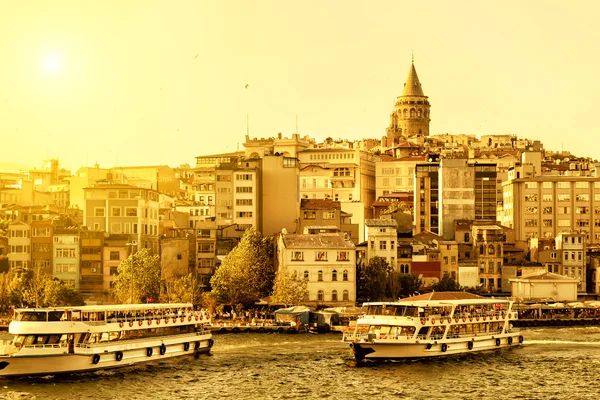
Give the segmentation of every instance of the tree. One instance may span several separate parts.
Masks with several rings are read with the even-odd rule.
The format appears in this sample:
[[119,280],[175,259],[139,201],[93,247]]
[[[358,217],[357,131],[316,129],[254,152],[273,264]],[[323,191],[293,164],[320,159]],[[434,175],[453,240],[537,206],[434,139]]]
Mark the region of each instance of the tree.
[[225,258],[211,279],[212,292],[219,303],[233,306],[239,303],[249,307],[258,300],[271,294],[275,275],[275,269],[273,259],[273,247],[271,238],[264,238],[253,226],[245,232],[239,243]]
[[72,286],[63,282],[59,278],[49,279],[44,288],[44,303],[48,306],[83,305],[84,303],[80,293]]
[[357,298],[366,301],[375,301],[384,299],[386,295],[387,277],[387,273],[389,265],[382,257],[374,256],[366,263],[357,268],[358,273]]
[[151,255],[148,249],[144,248],[134,253],[133,253],[119,264],[114,282],[114,287],[112,292],[117,301],[121,303],[139,303],[146,302],[150,299],[158,299],[160,294],[161,270],[160,263],[160,259],[158,255]]
[[190,273],[177,279],[172,285],[172,287],[168,294],[168,302],[190,303],[197,305],[202,304],[203,292],[200,282],[194,275]]
[[282,304],[287,306],[296,305],[300,305],[308,292],[307,287],[308,282],[305,278],[298,276],[296,270],[290,273],[284,266],[277,271],[274,286],[273,293],[271,297],[271,303]]
[[447,273],[445,273],[440,281],[432,286],[433,291],[460,291],[461,289],[460,285]]
[[422,284],[422,280],[416,275],[411,273],[412,274],[403,274],[399,277],[400,281],[401,291],[401,297],[408,297],[413,295],[421,288]]
[[382,215],[387,214],[392,214],[396,212],[399,212],[408,214],[412,214],[413,212],[413,207],[409,204],[405,202],[401,201],[395,201],[389,205],[387,209],[386,209],[381,212]]

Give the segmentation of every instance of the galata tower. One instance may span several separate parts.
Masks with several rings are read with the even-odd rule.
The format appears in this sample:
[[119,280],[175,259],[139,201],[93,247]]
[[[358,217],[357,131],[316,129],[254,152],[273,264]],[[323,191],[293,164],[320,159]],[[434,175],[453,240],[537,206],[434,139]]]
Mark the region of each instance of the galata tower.
[[430,105],[428,101],[428,97],[424,95],[414,64],[414,57],[409,72],[402,94],[397,98],[394,109],[390,115],[390,124],[386,131],[386,135],[388,140],[398,144],[400,138],[409,138],[417,136],[429,136],[430,109]]

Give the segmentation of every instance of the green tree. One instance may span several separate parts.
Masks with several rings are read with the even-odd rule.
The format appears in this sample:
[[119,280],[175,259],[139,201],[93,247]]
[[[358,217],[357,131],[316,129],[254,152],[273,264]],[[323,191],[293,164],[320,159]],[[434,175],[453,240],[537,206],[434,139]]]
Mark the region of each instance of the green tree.
[[8,231],[10,220],[6,219],[0,219],[0,237],[3,237],[8,238]]
[[149,298],[158,299],[160,294],[161,273],[160,260],[159,255],[151,255],[149,249],[143,248],[122,261],[118,267],[117,274],[114,280],[114,287],[112,293],[116,300],[121,303],[139,303],[146,302]]
[[413,295],[421,288],[422,284],[422,280],[416,275],[411,273],[412,274],[404,274],[400,275],[399,280],[400,278],[401,293],[400,297],[408,297]]
[[447,273],[445,273],[440,281],[432,286],[433,291],[460,291],[461,289],[460,285]]
[[202,305],[203,293],[200,281],[191,273],[177,279],[171,286],[171,289],[169,290],[167,300],[170,302],[191,303],[195,305]]
[[211,279],[212,292],[219,303],[233,306],[239,303],[249,307],[258,300],[271,294],[275,275],[275,269],[273,259],[273,247],[271,238],[264,238],[253,226],[245,232],[239,243],[225,258]]
[[65,283],[59,279],[55,278],[48,280],[44,288],[44,303],[48,306],[72,306],[83,305],[84,303],[80,293],[71,285]]
[[296,270],[290,273],[287,268],[283,267],[277,271],[275,280],[271,302],[278,304],[283,304],[287,306],[298,305],[302,304],[306,294],[308,293],[307,288],[308,283],[306,279],[297,275]]
[[370,259],[367,263],[362,265],[357,268],[358,273],[357,298],[363,301],[375,301],[384,299],[386,295],[387,277],[389,265],[383,258],[376,256]]

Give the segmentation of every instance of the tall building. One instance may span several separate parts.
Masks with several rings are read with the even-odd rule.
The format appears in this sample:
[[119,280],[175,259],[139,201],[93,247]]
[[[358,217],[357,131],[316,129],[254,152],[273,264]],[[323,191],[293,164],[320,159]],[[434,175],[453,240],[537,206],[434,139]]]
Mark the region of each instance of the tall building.
[[415,169],[414,209],[414,214],[415,234],[424,231],[430,231],[436,234],[439,232],[439,175],[438,173],[440,164],[435,162],[433,163],[422,163],[416,164]]
[[392,143],[397,143],[399,138],[411,138],[417,136],[423,136],[429,136],[430,108],[428,97],[424,95],[414,64],[414,59],[409,72],[402,94],[397,99],[390,117],[389,125],[386,131],[387,147],[391,147]]
[[600,243],[600,177],[590,176],[574,176],[542,175],[529,178],[513,178],[503,183],[503,219],[502,224],[515,229],[516,240],[524,240],[535,237],[540,238],[555,238],[561,232],[576,230],[583,233],[588,243]]
[[127,185],[110,185],[96,185],[95,187],[85,188],[84,225],[95,231],[102,230],[111,235],[128,235],[131,243],[135,242],[139,245],[136,250],[140,248],[148,248],[152,254],[159,254],[159,220],[160,194],[154,190],[140,188]]

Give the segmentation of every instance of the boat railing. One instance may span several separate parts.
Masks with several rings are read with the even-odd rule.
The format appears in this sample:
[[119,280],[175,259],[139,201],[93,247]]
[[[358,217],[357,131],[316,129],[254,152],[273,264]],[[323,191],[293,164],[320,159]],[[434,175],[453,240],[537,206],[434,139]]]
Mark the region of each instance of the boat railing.
[[23,345],[20,347],[24,348],[43,349],[47,349],[51,348],[55,349],[62,348],[67,348],[69,344],[65,343],[58,343],[56,344],[33,344]]
[[[142,343],[146,342],[150,340],[160,340],[169,339],[173,337],[173,335],[163,335],[159,336],[155,336],[140,338],[136,338],[126,339],[107,341],[105,340],[92,343],[81,343],[75,344],[75,348],[80,348],[87,349],[95,347],[104,346],[109,344],[138,343]],[[206,331],[204,332],[191,332],[184,334],[187,336],[200,336],[205,335],[210,333]]]

